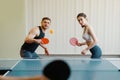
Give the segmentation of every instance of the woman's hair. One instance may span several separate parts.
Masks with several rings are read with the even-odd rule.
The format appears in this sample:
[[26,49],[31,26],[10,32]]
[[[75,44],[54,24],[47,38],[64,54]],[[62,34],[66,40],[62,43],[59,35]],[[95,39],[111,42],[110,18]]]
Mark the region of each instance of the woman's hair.
[[55,60],[46,65],[44,69],[43,70],[43,75],[44,75],[51,80],[68,80],[68,79],[70,75],[70,71],[71,73],[70,68],[66,62],[62,60]]
[[80,13],[77,15],[77,18],[80,17],[88,18],[87,17],[85,13]]

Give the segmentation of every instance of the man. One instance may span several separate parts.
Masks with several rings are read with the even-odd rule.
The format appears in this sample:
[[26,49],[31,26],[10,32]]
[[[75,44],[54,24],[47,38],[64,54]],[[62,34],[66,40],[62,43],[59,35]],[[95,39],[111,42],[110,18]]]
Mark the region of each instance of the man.
[[41,38],[44,38],[45,34],[45,31],[49,28],[51,21],[51,19],[47,17],[43,17],[41,22],[41,26],[38,26],[34,27],[30,30],[28,35],[26,36],[25,41],[21,48],[20,52],[20,56],[23,58],[28,59],[34,59],[39,58],[39,57],[35,51],[39,45],[44,49],[45,53],[45,54],[49,54],[48,50],[47,49],[42,43]]

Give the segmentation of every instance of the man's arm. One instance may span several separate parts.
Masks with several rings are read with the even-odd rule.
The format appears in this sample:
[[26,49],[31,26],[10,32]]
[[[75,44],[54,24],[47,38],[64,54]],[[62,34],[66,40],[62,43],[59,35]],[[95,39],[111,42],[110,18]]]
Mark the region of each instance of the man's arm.
[[45,50],[45,54],[48,55],[49,53],[46,47],[46,45],[45,47],[42,43],[42,40],[40,39],[34,39],[34,37],[39,35],[40,33],[39,28],[37,27],[35,27],[31,29],[29,33],[25,39],[25,42],[28,43],[33,43],[33,42],[37,43]]
[[47,80],[49,79],[44,76],[40,76],[28,77],[16,77],[8,76],[4,76],[0,75],[0,80]]
[[40,32],[39,31],[38,27],[33,27],[30,31],[28,35],[26,36],[25,41],[27,43],[31,43],[35,42],[39,44],[40,44],[41,40],[42,39],[34,39],[34,37],[39,35]]

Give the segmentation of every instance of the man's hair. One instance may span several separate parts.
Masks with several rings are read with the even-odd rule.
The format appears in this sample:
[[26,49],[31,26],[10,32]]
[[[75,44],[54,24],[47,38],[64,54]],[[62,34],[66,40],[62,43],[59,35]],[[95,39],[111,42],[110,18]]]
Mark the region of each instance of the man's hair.
[[48,17],[44,17],[43,16],[42,21],[47,20],[49,20],[51,23],[51,19]]
[[68,80],[69,77],[71,72],[69,65],[64,61],[62,60],[55,60],[46,65],[44,69],[43,70],[43,75],[44,75],[51,80]]
[[79,13],[77,16],[77,18],[81,16],[82,17],[87,18],[86,14],[84,13]]

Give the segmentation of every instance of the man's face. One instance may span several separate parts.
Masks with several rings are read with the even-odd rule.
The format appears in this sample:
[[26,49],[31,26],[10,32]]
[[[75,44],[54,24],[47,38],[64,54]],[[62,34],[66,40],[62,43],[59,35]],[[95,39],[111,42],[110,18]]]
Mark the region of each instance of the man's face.
[[44,19],[46,20],[41,21],[41,25],[44,29],[48,29],[50,25],[51,21],[50,23],[50,20]]

